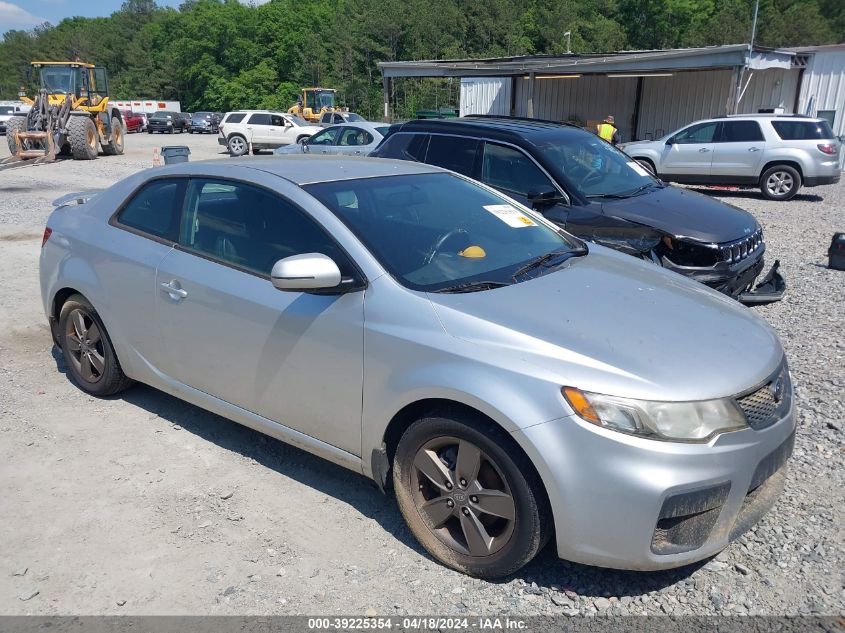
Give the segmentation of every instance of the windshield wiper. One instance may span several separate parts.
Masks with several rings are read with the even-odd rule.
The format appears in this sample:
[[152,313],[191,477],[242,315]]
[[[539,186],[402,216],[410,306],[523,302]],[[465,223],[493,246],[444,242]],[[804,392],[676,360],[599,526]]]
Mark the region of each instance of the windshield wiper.
[[439,293],[462,293],[482,291],[510,285],[508,282],[492,281],[475,281],[451,286],[435,291]]
[[622,194],[623,193],[613,193],[593,194],[585,195],[585,198],[591,199],[596,198],[625,199],[632,197],[652,187],[658,186],[656,183],[648,183],[630,192]]
[[545,265],[548,262],[556,258],[565,258],[554,265],[558,265],[572,257],[583,256],[589,252],[586,246],[560,251],[554,251],[540,256],[530,261],[515,271],[511,277],[515,280],[519,277],[530,271]]

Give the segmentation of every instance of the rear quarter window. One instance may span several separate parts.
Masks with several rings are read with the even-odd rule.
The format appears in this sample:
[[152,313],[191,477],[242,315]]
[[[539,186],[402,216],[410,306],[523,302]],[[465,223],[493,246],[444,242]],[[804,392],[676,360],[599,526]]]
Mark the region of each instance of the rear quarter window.
[[834,136],[829,124],[825,121],[796,121],[774,120],[771,125],[782,140],[807,140],[832,139]]
[[239,123],[245,118],[245,113],[230,113],[226,118],[224,122],[227,123]]
[[116,219],[118,224],[126,228],[167,241],[177,242],[179,236],[180,212],[186,181],[182,179],[163,179],[150,182],[137,191],[119,212]]

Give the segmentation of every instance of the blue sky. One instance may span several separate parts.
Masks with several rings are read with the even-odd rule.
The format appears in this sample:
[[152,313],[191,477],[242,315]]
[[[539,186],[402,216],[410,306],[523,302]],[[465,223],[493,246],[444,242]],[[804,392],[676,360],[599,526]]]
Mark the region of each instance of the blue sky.
[[[0,34],[12,29],[29,29],[46,21],[56,24],[66,17],[80,16],[92,17],[101,16],[107,16],[119,9],[122,4],[122,0],[0,0]],[[157,0],[158,5],[178,7],[182,0]],[[259,0],[254,4],[260,4],[267,0]],[[248,0],[241,0],[245,4],[250,4]]]

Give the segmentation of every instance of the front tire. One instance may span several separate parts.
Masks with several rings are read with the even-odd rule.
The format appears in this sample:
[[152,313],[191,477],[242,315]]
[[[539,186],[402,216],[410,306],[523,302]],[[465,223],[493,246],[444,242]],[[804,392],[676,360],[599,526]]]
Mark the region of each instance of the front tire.
[[25,132],[27,127],[26,117],[16,116],[9,119],[6,124],[6,138],[9,151],[12,156],[17,155],[17,145],[15,135],[16,132]]
[[651,174],[656,176],[656,170],[654,165],[649,159],[639,158],[635,158],[634,160]]
[[97,130],[93,121],[87,116],[71,116],[67,124],[68,138],[71,148],[72,155],[75,160],[92,160],[97,158],[99,144]]
[[783,201],[789,200],[796,195],[801,186],[801,176],[796,169],[788,165],[777,165],[770,168],[763,173],[760,180],[760,185],[761,191],[764,197],[770,200]]
[[550,511],[535,469],[504,432],[479,418],[456,412],[443,414],[434,413],[413,423],[400,438],[393,461],[393,482],[399,507],[413,534],[428,552],[444,565],[473,576],[490,579],[512,574],[529,562],[546,543],[551,532]]
[[105,327],[95,309],[82,295],[74,294],[63,305],[60,312],[58,336],[61,349],[72,380],[81,390],[98,397],[103,397],[113,395],[128,388],[134,382],[123,373]]

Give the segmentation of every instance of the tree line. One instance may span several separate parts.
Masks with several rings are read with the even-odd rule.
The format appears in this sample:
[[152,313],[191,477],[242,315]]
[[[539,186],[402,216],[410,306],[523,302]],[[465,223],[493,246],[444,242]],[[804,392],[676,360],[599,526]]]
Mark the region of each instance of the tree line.
[[[748,42],[755,0],[427,0],[275,0],[256,6],[232,0],[185,0],[178,9],[159,7],[154,0],[128,0],[111,17],[66,19],[55,25],[44,24],[30,31],[6,31],[0,43],[0,99],[15,99],[20,85],[25,84],[30,60],[79,58],[108,68],[113,99],[148,98],[179,100],[186,111],[250,108],[288,109],[303,85],[337,88],[339,102],[366,116],[377,117],[382,110],[382,85],[378,61],[510,56],[528,54],[558,54],[566,51],[564,32],[570,30],[572,51],[579,53],[697,46]],[[760,0],[756,44],[775,47],[845,42],[845,3],[841,0]],[[411,116],[418,108],[457,105],[458,80],[422,80],[395,81],[391,103],[398,116]]]

